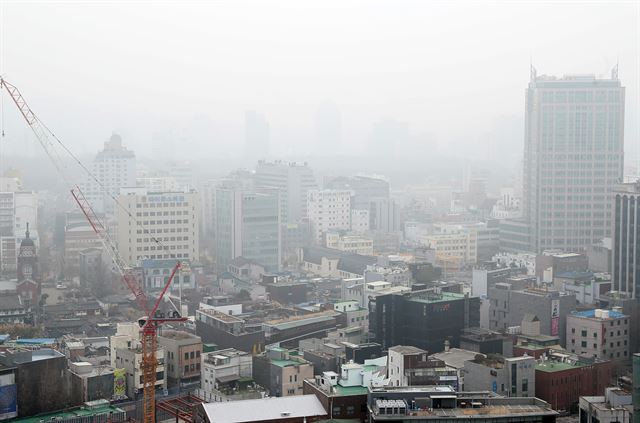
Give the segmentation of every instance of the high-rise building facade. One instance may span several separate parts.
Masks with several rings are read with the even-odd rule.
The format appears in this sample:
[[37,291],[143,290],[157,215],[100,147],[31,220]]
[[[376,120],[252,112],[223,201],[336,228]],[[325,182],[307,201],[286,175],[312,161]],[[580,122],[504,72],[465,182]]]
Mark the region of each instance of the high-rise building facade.
[[640,181],[635,183],[621,184],[616,187],[614,194],[614,210],[612,242],[612,278],[614,290],[625,292],[632,298],[640,297]]
[[217,188],[215,201],[216,213],[216,260],[219,271],[224,271],[231,260],[241,256],[255,261],[263,265],[268,271],[279,271],[281,255],[280,218],[280,206],[278,190],[257,191],[245,190],[240,188],[224,187]]
[[623,173],[624,121],[625,90],[617,77],[617,70],[613,70],[611,79],[599,79],[592,75],[565,76],[561,78],[546,76],[538,76],[532,67],[531,78],[526,95],[523,210],[530,232],[530,250],[536,252],[548,249],[575,250],[582,249],[610,235],[612,214],[610,196],[615,185],[622,182]]
[[343,230],[348,231],[351,227],[351,191],[345,190],[312,190],[308,192],[307,200],[308,216],[311,227],[313,240],[320,246],[323,240],[323,234],[330,230]]
[[129,188],[121,191],[118,200],[122,207],[117,208],[117,242],[119,251],[123,259],[133,266],[138,264],[142,259],[167,259],[172,258],[189,260],[195,263],[199,258],[199,223],[200,213],[197,193],[193,191],[189,192],[149,192],[143,188]]
[[290,163],[278,161],[272,162],[260,161],[256,167],[255,178],[255,187],[259,189],[265,189],[274,188],[279,190],[281,205],[281,219],[283,223],[297,223],[307,215],[307,192],[313,189],[317,189],[317,183],[312,169],[308,166],[306,162],[302,164],[294,162]]
[[120,187],[136,187],[136,160],[134,152],[125,148],[122,144],[122,140],[119,135],[113,134],[108,141],[104,142],[104,149],[97,154],[91,166],[91,170],[96,179],[89,179],[85,185],[82,191],[94,210],[99,213],[107,213],[113,215],[115,211],[115,203],[111,197],[119,195]]

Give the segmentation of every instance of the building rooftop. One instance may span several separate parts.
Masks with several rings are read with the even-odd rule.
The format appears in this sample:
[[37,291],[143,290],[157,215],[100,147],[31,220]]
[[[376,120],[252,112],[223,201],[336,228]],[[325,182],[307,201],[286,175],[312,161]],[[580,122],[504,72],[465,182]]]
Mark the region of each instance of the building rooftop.
[[105,404],[100,404],[84,407],[62,412],[44,414],[11,420],[12,422],[19,423],[39,423],[67,421],[80,421],[89,417],[99,415],[114,415],[117,413],[124,413],[124,410],[117,407],[109,405],[108,402]]
[[578,362],[563,362],[551,360],[545,360],[547,361],[538,362],[535,367],[536,371],[538,370],[550,373],[563,371],[573,369],[580,368],[585,366],[585,364]]
[[327,413],[322,405],[315,395],[302,395],[300,396],[293,396],[273,398],[266,398],[242,401],[242,406],[237,402],[219,402],[204,404],[202,406],[210,422],[221,423],[234,423],[271,420],[287,420],[306,417],[322,416],[326,416]]
[[414,291],[408,294],[410,301],[413,301],[427,303],[435,303],[453,301],[463,299],[465,298],[465,294],[449,292],[436,293],[432,291],[427,290],[423,291]]
[[609,319],[616,319],[625,317],[629,317],[618,311],[614,310],[599,310],[602,311],[608,312],[608,317],[603,317],[603,314],[598,315],[597,310],[591,309],[593,310],[579,311],[575,311],[570,314],[573,316],[581,317],[583,318],[600,319],[604,320]]
[[457,369],[463,368],[466,361],[474,360],[478,352],[472,351],[456,348],[450,348],[450,350],[432,354],[431,356],[437,359],[444,361],[446,365],[453,367]]
[[396,352],[402,354],[415,354],[426,353],[426,351],[422,349],[412,346],[408,346],[399,345],[391,347],[390,346],[389,351],[391,351]]

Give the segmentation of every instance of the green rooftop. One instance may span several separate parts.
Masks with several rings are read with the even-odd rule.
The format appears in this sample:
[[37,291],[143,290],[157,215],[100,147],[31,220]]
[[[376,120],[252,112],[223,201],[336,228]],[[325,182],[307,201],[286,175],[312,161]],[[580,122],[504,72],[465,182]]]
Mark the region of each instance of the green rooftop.
[[551,372],[555,372],[562,371],[584,367],[584,364],[580,363],[576,363],[572,364],[568,363],[551,361],[545,361],[536,365],[535,370],[538,370],[551,373]]
[[83,418],[100,415],[109,415],[109,413],[124,413],[124,410],[114,406],[103,405],[101,406],[96,406],[89,408],[80,408],[63,412],[43,414],[23,418],[13,419],[12,422],[19,423],[36,423],[54,421],[58,422],[72,419]]
[[339,384],[335,386],[335,390],[338,394],[343,396],[358,395],[364,395],[368,394],[368,388],[366,387],[360,386],[344,387]]

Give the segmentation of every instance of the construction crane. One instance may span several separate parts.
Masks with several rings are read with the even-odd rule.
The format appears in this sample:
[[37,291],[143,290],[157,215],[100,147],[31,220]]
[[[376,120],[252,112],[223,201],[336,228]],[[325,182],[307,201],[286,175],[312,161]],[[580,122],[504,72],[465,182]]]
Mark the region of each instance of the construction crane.
[[[65,172],[65,165],[62,159],[62,155],[66,155],[76,162],[80,167],[94,179],[105,193],[111,196],[104,187],[95,177],[51,131],[40,120],[31,109],[17,87],[0,77],[0,93],[4,87],[42,147],[69,189],[74,200],[77,204],[91,227],[101,242],[104,249],[110,256],[123,281],[132,293],[138,306],[145,314],[138,322],[141,328],[143,391],[143,423],[155,423],[155,391],[157,364],[156,352],[157,348],[157,335],[159,326],[165,323],[187,321],[178,311],[160,312],[159,307],[176,274],[181,268],[181,263],[178,259],[163,289],[150,309],[148,299],[143,290],[139,285],[133,270],[121,257],[113,240],[106,227],[98,217],[90,203],[86,198],[80,187],[70,182]],[[121,206],[117,199],[113,198],[118,206]],[[134,217],[127,211],[130,218]],[[136,220],[137,225],[141,223]]]

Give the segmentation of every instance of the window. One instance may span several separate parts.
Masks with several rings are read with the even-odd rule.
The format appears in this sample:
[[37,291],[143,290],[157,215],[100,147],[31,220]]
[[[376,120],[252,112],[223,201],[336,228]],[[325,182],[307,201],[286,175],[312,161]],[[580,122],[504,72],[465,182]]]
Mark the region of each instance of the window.
[[587,347],[587,343],[586,341],[582,341],[581,343],[581,347],[585,348]]
[[186,352],[184,354],[184,359],[187,360],[189,359],[189,354],[190,353]]
[[522,381],[522,390],[523,392],[527,392],[528,390],[528,378],[523,378]]
[[581,336],[584,337],[588,336],[587,335],[587,331],[586,330],[582,330],[581,332]]
[[195,358],[195,353],[196,352],[192,351],[190,353],[190,358],[193,359]]
[[186,374],[189,370],[189,367],[190,366],[186,365],[184,367],[184,371]]

